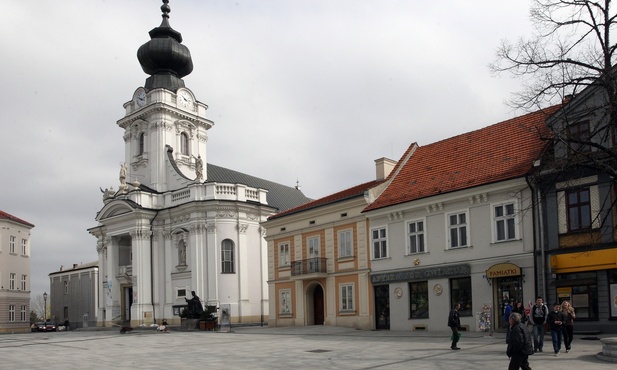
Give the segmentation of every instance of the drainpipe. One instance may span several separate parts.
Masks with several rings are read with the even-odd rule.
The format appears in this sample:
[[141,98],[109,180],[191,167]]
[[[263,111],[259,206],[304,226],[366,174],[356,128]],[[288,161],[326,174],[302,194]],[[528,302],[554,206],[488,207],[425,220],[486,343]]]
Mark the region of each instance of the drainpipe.
[[542,200],[541,191],[535,187],[531,180],[526,176],[527,183],[531,190],[533,211],[532,213],[534,226],[537,226],[537,233],[536,231],[536,227],[533,228],[534,238],[534,276],[538,278],[538,267],[535,262],[536,256],[536,252],[539,247],[540,251],[541,261],[540,272],[542,279],[542,285],[539,287],[542,291],[541,296],[547,299],[546,294],[546,275],[545,250],[543,241],[544,239],[544,230],[542,214]]

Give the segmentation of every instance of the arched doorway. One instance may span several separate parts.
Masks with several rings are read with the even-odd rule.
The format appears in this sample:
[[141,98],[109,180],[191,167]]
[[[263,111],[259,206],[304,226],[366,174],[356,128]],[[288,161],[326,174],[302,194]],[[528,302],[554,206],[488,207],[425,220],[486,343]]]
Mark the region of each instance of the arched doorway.
[[318,283],[314,283],[307,289],[306,294],[306,325],[323,325],[325,320],[325,313],[324,292],[322,286]]
[[324,325],[324,293],[321,285],[316,285],[313,291],[313,325]]

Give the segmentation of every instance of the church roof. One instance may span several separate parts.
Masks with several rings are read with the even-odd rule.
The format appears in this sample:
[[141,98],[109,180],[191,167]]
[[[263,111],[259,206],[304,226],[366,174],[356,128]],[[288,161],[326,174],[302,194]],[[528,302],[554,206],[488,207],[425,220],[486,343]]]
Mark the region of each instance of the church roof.
[[276,208],[281,212],[311,201],[311,199],[307,197],[298,189],[256,177],[243,173],[207,163],[207,182],[214,182],[238,184],[243,184],[250,187],[268,190],[267,200],[269,205]]
[[0,210],[0,220],[8,220],[23,224],[24,225],[32,228],[34,225],[26,221],[12,215],[6,212]]

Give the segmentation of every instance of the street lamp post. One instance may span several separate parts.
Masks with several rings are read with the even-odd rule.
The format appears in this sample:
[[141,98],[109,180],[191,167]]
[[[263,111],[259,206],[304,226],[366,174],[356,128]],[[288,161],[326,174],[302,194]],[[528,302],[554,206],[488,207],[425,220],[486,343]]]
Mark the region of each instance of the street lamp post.
[[46,323],[46,317],[47,303],[46,305],[47,298],[48,296],[46,292],[45,291],[43,295],[44,301],[44,320]]

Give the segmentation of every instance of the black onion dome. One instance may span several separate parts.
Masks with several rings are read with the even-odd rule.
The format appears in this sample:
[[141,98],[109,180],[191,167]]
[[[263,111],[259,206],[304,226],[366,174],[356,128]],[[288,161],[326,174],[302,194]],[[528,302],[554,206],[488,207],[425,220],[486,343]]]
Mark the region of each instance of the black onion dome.
[[163,4],[161,7],[163,20],[160,26],[150,31],[149,33],[151,40],[144,44],[138,49],[137,56],[143,71],[151,76],[146,80],[145,89],[149,90],[157,88],[163,88],[175,91],[179,88],[184,86],[183,77],[191,73],[193,69],[193,65],[189,49],[185,46],[181,44],[182,40],[181,34],[173,29],[169,24],[169,14],[171,10],[168,4],[169,0],[163,0]]

